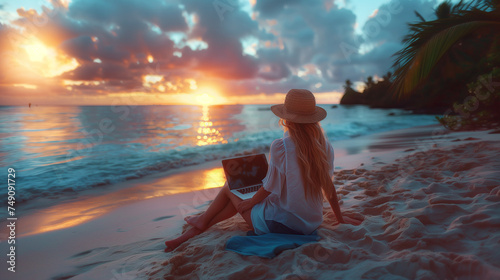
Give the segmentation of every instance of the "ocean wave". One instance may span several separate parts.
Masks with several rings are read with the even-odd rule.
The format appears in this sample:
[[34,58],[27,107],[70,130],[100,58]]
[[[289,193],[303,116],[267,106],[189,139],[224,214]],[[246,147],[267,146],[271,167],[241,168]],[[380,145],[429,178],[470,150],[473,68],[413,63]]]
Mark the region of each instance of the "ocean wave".
[[[271,112],[259,110],[258,106],[246,105],[235,118],[221,114],[218,119],[214,117],[213,121],[221,124],[212,128],[210,133],[230,135],[223,143],[199,146],[191,142],[178,144],[176,140],[197,136],[192,132],[199,130],[197,121],[176,116],[170,120],[174,126],[160,130],[151,126],[150,122],[144,122],[145,129],[124,133],[130,126],[125,126],[118,132],[115,141],[104,141],[98,145],[92,146],[80,153],[73,154],[70,149],[45,155],[24,154],[23,158],[9,165],[18,171],[20,187],[15,199],[21,203],[38,197],[57,198],[64,196],[77,195],[80,191],[93,188],[103,188],[109,185],[150,175],[156,173],[247,154],[267,153],[273,140],[282,137],[283,131],[274,123],[270,125],[271,115],[278,122]],[[397,110],[376,110],[360,107],[346,109],[341,107],[332,112],[330,118],[321,123],[329,140],[333,142],[385,131],[435,123],[434,117],[430,116],[409,115]],[[169,136],[154,144],[142,140],[138,142],[132,138],[129,139],[121,135],[136,135],[138,131],[154,140],[158,136],[166,137],[165,130]],[[4,159],[8,159],[12,154],[5,150],[6,146],[16,149],[18,144],[2,138],[2,144],[8,144],[0,149],[0,153]],[[235,107],[221,108],[235,115]],[[77,144],[83,140],[72,138],[69,143]],[[386,113],[395,111],[398,115],[389,117]],[[227,134],[228,129],[231,133]]]

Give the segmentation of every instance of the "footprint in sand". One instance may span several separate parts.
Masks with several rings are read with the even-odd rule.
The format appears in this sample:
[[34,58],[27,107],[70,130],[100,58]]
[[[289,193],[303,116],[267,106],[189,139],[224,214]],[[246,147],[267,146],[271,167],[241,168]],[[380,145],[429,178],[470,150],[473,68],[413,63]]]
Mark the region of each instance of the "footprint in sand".
[[101,252],[101,251],[109,249],[109,247],[99,247],[92,249],[81,252],[74,255],[69,258],[76,258],[84,256],[89,254],[93,252]]
[[171,218],[175,216],[176,215],[169,215],[167,216],[162,216],[154,219],[151,221],[160,221],[162,220]]

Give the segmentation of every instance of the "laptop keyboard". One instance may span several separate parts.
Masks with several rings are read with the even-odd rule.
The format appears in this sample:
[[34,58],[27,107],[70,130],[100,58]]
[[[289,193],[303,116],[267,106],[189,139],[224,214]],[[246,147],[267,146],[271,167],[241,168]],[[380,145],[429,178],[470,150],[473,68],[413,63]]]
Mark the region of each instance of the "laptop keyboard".
[[242,189],[240,189],[236,190],[243,194],[254,192],[254,191],[258,191],[259,188],[263,186],[261,185],[258,185],[254,186]]

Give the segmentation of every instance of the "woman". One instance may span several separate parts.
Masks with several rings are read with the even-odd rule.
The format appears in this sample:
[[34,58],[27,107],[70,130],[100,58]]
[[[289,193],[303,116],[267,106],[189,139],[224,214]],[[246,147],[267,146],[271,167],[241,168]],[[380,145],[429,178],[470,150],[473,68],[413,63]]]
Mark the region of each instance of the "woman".
[[173,250],[182,243],[212,226],[239,213],[253,230],[258,235],[272,232],[276,233],[309,234],[319,227],[323,220],[323,195],[327,198],[339,223],[347,223],[359,225],[360,221],[342,215],[338,202],[336,191],[332,181],[334,152],[319,123],[327,114],[325,110],[317,106],[314,95],[308,90],[302,89],[292,89],[287,93],[284,104],[271,106],[272,112],[280,118],[279,122],[284,128],[284,137],[276,140],[271,144],[269,166],[267,175],[263,180],[263,185],[251,199],[243,200],[231,193],[226,183],[215,199],[203,214],[185,218],[186,222],[193,227],[177,238],[166,242],[166,251]]

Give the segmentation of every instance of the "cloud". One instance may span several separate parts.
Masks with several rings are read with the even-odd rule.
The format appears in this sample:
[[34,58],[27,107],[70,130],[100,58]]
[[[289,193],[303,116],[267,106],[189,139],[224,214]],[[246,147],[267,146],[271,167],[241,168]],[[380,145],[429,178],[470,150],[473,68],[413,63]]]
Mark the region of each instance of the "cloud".
[[376,15],[369,19],[361,29],[363,34],[353,37],[352,41],[342,41],[343,51],[343,55],[333,59],[322,68],[327,74],[325,78],[331,82],[341,82],[347,79],[358,81],[364,80],[368,76],[376,75],[381,76],[388,71],[392,71],[393,59],[393,55],[398,51],[403,48],[402,39],[408,32],[408,23],[420,21],[414,14],[415,10],[424,15],[427,19],[432,19],[433,9],[437,1],[416,0],[392,0],[390,2],[380,5],[377,11]]
[[191,38],[198,38],[207,43],[208,48],[197,52],[193,55],[197,63],[196,69],[218,77],[233,79],[238,79],[255,78],[258,68],[257,63],[255,58],[244,54],[241,39],[249,36],[256,35],[258,31],[258,24],[251,19],[249,15],[241,10],[239,6],[232,6],[232,10],[221,15],[216,8],[217,2],[202,0],[187,0],[183,2],[188,13],[194,13],[197,17],[197,21],[194,26],[192,31],[187,35]]
[[333,78],[332,73],[339,70],[335,62],[343,59],[344,55],[341,44],[352,44],[357,54],[359,46],[356,42],[355,26],[356,16],[351,10],[334,6],[327,8],[324,1],[260,1],[256,3],[255,9],[267,21],[271,20],[275,23],[269,28],[271,33],[275,35],[276,39],[282,43],[282,49],[280,55],[273,56],[283,59],[279,65],[287,65],[292,68],[299,69],[305,65],[314,64],[321,73],[323,88],[327,90],[341,90],[340,79]]
[[[260,13],[261,17],[272,17],[276,16],[280,14],[284,14],[288,8],[294,6],[298,6],[301,4],[305,4],[305,1],[295,0],[256,0],[255,10]],[[313,2],[315,1],[310,1]]]
[[420,13],[429,20],[434,19],[433,7],[438,3],[434,0],[429,1],[425,0],[391,0],[390,2],[380,6],[376,15],[365,23],[362,29],[365,41],[373,43],[396,42],[400,43],[403,38],[408,32],[408,23],[415,23],[421,20],[415,15],[414,10]]
[[[44,7],[42,14],[33,9],[17,9],[19,18],[7,25],[0,24],[0,52],[16,51],[17,56],[25,60],[27,50],[17,47],[34,38],[57,52],[58,60],[73,61],[74,67],[57,76],[48,78],[31,73],[4,74],[0,79],[9,83],[26,79],[35,84],[51,83],[60,92],[66,89],[73,94],[107,94],[115,92],[176,93],[189,93],[202,86],[215,85],[225,95],[273,94],[277,92],[286,92],[291,88],[308,88],[316,92],[342,91],[344,79],[361,80],[370,75],[384,75],[392,65],[391,55],[402,47],[401,39],[407,32],[406,22],[418,20],[412,11],[416,10],[430,20],[436,0],[392,0],[379,6],[377,14],[368,20],[358,33],[356,26],[360,20],[347,4],[341,7],[331,1],[317,0],[256,0],[254,7],[243,1],[231,0],[152,0],[148,1],[126,0],[74,0],[66,7],[56,0],[51,0],[52,7]],[[145,83],[146,76],[159,77],[155,83]],[[7,33],[16,35],[15,40],[7,39]],[[2,72],[9,67],[2,63]],[[199,86],[193,88],[192,79]]]
[[289,89],[294,88],[309,88],[315,92],[318,90],[313,86],[318,81],[313,81],[311,80],[307,81],[304,79],[295,75],[291,75],[286,78],[281,80],[276,81],[256,80],[251,80],[231,81],[227,82],[222,85],[222,89],[227,92],[231,92],[233,96],[240,96],[264,93],[267,94],[282,93],[286,93]]
[[265,80],[280,80],[288,77],[291,73],[291,72],[286,62],[286,58],[279,48],[264,48],[258,50],[257,55],[259,57],[261,68],[258,76]]
[[140,25],[138,29],[142,29],[142,23],[149,23],[158,27],[164,32],[179,31],[186,31],[188,27],[184,17],[182,15],[182,9],[177,4],[169,4],[164,1],[156,0],[143,1],[123,0],[110,0],[106,1],[94,0],[76,0],[70,3],[68,16],[89,22],[93,22],[106,25],[111,25],[115,24],[131,26]]
[[96,63],[90,62],[92,63],[86,63],[73,70],[67,72],[60,76],[63,78],[68,80],[87,81],[96,81],[119,80],[129,80],[133,79],[133,75],[129,69],[120,64],[108,62]]
[[[257,1],[256,9],[265,15],[267,19],[272,19],[277,22],[271,29],[283,40],[288,56],[288,60],[292,65],[297,66],[311,62],[315,56],[329,55],[334,57],[341,55],[339,44],[341,42],[346,42],[350,43],[354,42],[354,27],[356,20],[354,13],[350,10],[333,7],[329,10],[325,9],[324,1],[261,1]],[[266,5],[262,4],[268,2],[273,2]],[[281,8],[275,11],[276,7]]]

